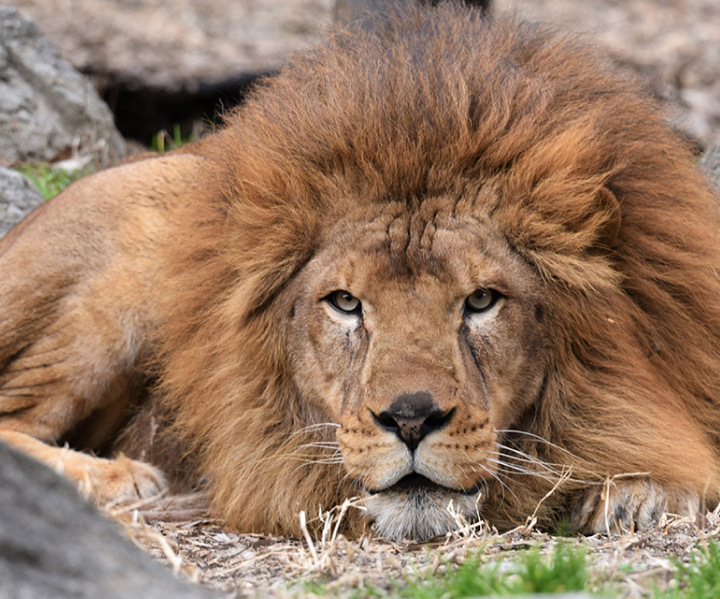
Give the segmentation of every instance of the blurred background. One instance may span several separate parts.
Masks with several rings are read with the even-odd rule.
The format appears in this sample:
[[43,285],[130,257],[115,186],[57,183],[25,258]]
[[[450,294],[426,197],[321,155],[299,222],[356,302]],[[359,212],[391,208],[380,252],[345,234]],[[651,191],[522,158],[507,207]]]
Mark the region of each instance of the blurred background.
[[[157,131],[181,128],[183,137],[192,134],[228,107],[238,102],[253,79],[281,67],[289,53],[315,43],[332,22],[363,1],[357,0],[238,0],[223,2],[216,0],[1,0],[35,22],[46,35],[60,47],[63,57],[90,78],[110,107],[123,136],[147,144]],[[566,30],[583,33],[605,46],[617,63],[639,75],[655,93],[670,104],[675,124],[701,151],[720,141],[720,0],[492,0],[494,13],[515,12],[524,17],[551,22]]]

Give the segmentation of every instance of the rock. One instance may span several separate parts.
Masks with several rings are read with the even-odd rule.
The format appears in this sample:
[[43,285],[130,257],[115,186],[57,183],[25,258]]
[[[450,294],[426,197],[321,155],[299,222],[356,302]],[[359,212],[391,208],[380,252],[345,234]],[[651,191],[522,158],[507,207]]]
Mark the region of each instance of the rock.
[[715,187],[720,196],[720,143],[719,143],[707,151],[699,160],[698,164],[705,172],[708,176],[710,181]]
[[59,598],[160,599],[171,597],[178,599],[210,599],[217,596],[209,591],[180,581],[167,570],[121,536],[116,526],[80,497],[71,483],[40,463],[0,443],[0,574],[0,597],[31,599]]
[[495,3],[495,7],[504,11],[517,10],[520,15],[535,19],[544,20],[568,30],[581,32],[591,40],[608,49],[612,58],[630,73],[646,83],[649,89],[668,106],[674,125],[701,149],[707,149],[720,141],[720,17],[720,3],[716,0],[684,0],[680,2],[637,0],[503,0]]
[[[124,133],[148,143],[147,133],[139,133],[136,122],[144,119],[143,110],[150,104],[159,106],[147,120],[157,123],[153,133],[169,126],[157,117],[174,110],[169,127],[186,120],[180,107],[193,103],[193,95],[204,95],[199,118],[210,119],[239,99],[231,90],[246,85],[244,78],[280,66],[289,52],[311,45],[332,21],[335,8],[339,15],[349,7],[378,5],[382,0],[242,0],[226,3],[209,0],[184,0],[180,3],[157,0],[76,0],[57,4],[57,10],[48,10],[47,0],[2,0],[25,11],[60,46],[68,60],[83,72],[91,73],[118,116],[125,105],[132,104],[132,114],[117,119]],[[652,91],[670,105],[674,124],[703,150],[720,141],[720,4],[717,0],[684,0],[680,2],[637,0],[498,0],[492,9],[549,22],[567,30],[585,32],[590,39],[608,48],[615,60],[646,82]],[[170,95],[174,101],[165,106],[161,99]]]
[[0,165],[10,165],[21,161],[36,160],[50,161],[68,157],[74,152],[94,155],[101,164],[124,156],[124,143],[113,122],[112,114],[88,80],[60,57],[59,49],[39,32],[34,24],[22,18],[16,10],[0,5],[0,124]]
[[[335,20],[343,20],[347,21],[362,17],[365,13],[375,10],[382,10],[382,4],[388,0],[336,0],[334,12]],[[469,6],[474,6],[485,11],[489,11],[493,0],[464,0],[464,3]],[[419,0],[421,1],[436,5],[438,0]]]
[[89,74],[101,95],[111,106],[117,126],[125,137],[149,145],[154,135],[163,130],[171,133],[180,125],[184,137],[201,133],[203,124],[214,121],[229,107],[235,106],[255,79],[281,66],[289,53],[315,44],[332,20],[333,0],[240,0],[232,2],[219,2],[212,0],[185,0],[178,2],[151,0],[74,0],[57,4],[49,11],[47,0],[0,0],[4,4],[13,6],[35,22],[62,50],[64,57],[82,72]]
[[58,4],[56,10],[48,10],[47,0],[3,0],[30,17],[63,49],[64,56],[81,71],[98,75],[98,87],[105,88],[114,82],[134,87],[176,92],[182,90],[197,91],[205,86],[280,66],[289,52],[314,44],[331,21],[334,0],[280,0],[219,2],[212,0],[185,0],[178,2],[151,0],[79,0]]
[[26,178],[18,172],[14,170],[0,167],[0,237],[7,233],[10,229],[44,201],[43,197],[34,185]]

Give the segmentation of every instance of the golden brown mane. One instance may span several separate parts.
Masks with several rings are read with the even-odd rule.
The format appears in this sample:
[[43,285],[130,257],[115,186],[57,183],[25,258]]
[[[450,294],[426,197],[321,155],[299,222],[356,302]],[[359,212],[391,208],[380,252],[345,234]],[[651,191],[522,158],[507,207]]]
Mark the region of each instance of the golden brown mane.
[[[571,464],[578,473],[644,472],[652,463],[655,480],[670,485],[693,479],[695,463],[714,459],[692,447],[683,447],[683,431],[690,421],[700,423],[713,447],[718,450],[720,379],[720,251],[717,201],[694,167],[691,154],[669,129],[663,115],[636,85],[615,72],[595,50],[550,30],[509,19],[486,19],[451,4],[430,11],[409,6],[383,16],[373,27],[336,31],[323,46],[296,57],[278,76],[262,82],[206,150],[217,216],[208,220],[206,207],[187,215],[197,241],[190,250],[178,239],[176,312],[166,321],[162,394],[212,482],[214,500],[231,524],[249,530],[297,530],[297,511],[328,507],[352,492],[340,469],[316,443],[335,439],[333,427],[305,428],[331,420],[325,408],[303,397],[295,385],[284,346],[290,306],[284,294],[288,283],[312,255],[320,234],[340,218],[364,206],[398,200],[421,204],[426,197],[447,195],[461,212],[489,214],[499,234],[533,267],[545,285],[551,350],[542,396],[514,427],[546,440],[518,434],[516,446],[550,464]],[[526,475],[498,505],[487,504],[485,514],[500,526],[530,513],[552,482]],[[653,438],[651,420],[673,420],[677,438]],[[546,502],[542,519],[562,509],[573,485]],[[479,190],[489,186],[497,191],[496,205],[485,205]],[[707,497],[717,499],[717,478],[711,481]],[[630,456],[625,463],[612,462],[618,454]]]

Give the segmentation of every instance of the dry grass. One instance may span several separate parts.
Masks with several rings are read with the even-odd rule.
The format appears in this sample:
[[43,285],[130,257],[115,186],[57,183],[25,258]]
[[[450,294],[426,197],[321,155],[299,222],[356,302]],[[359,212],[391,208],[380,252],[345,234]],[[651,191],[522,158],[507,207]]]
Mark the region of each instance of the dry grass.
[[[481,555],[484,562],[505,559],[519,549],[540,547],[543,552],[552,549],[560,538],[535,530],[532,515],[525,525],[503,535],[481,523],[469,524],[458,520],[458,531],[428,543],[390,543],[368,536],[349,541],[339,531],[339,525],[346,511],[363,507],[350,501],[316,517],[322,520],[322,533],[315,538],[307,531],[302,540],[255,534],[237,534],[229,531],[209,513],[202,495],[160,498],[132,506],[106,506],[105,511],[120,521],[129,537],[154,557],[165,563],[183,578],[230,593],[230,597],[300,598],[317,596],[311,590],[321,583],[324,595],[343,596],[355,589],[374,588],[381,592],[392,590],[394,584],[409,578],[432,576],[463,562],[470,555]],[[673,557],[686,562],[693,547],[720,535],[720,511],[716,510],[697,522],[666,515],[654,531],[611,537],[600,535],[570,540],[584,547],[588,556],[591,590],[608,589],[622,597],[646,597],[655,585],[663,587],[674,575]]]

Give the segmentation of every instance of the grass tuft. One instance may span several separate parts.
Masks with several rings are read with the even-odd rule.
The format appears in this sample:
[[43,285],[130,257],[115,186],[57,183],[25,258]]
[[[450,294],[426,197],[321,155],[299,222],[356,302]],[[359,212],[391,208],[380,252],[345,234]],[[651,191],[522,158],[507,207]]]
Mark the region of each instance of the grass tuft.
[[416,582],[412,581],[404,588],[398,590],[398,596],[408,599],[439,599],[447,597],[457,598],[487,596],[521,595],[531,593],[559,593],[586,590],[588,579],[585,550],[561,543],[550,555],[543,555],[539,549],[524,552],[510,560],[503,560],[492,563],[482,563],[482,558],[478,555],[468,558],[462,566],[441,576]]
[[686,565],[674,559],[678,572],[676,578],[677,586],[661,591],[656,591],[655,599],[717,599],[720,595],[720,544],[712,539],[705,547],[700,547],[692,553]]
[[39,162],[35,163],[28,163],[19,166],[15,169],[33,182],[46,200],[58,194],[72,183],[89,173],[89,169],[82,169],[71,172],[61,169],[53,168],[51,164],[44,162]]
[[176,123],[173,127],[173,133],[172,138],[167,131],[163,130],[154,135],[151,141],[151,150],[158,153],[163,153],[176,149],[185,144],[193,141],[193,136],[191,135],[186,138],[183,137],[180,125]]

